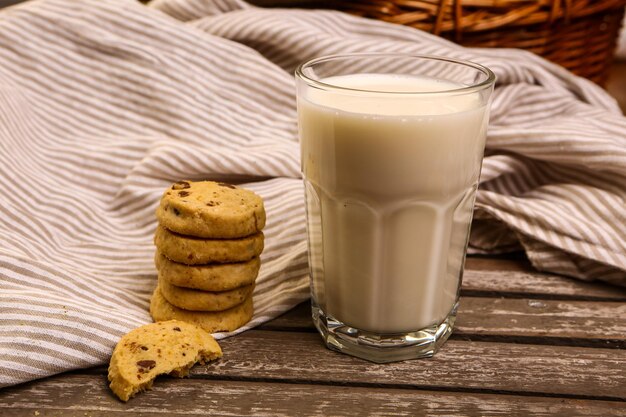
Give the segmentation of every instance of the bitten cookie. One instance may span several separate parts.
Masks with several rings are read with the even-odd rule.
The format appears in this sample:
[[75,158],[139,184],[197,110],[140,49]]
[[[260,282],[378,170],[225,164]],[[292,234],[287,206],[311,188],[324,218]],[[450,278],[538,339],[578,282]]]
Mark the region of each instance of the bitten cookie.
[[189,181],[178,181],[164,193],[156,213],[159,222],[170,230],[178,233],[207,238],[236,238],[254,234],[262,230],[265,225],[266,218],[262,199],[252,191],[242,189],[230,184],[208,181],[193,182]]
[[258,274],[260,266],[260,261],[259,256],[245,262],[202,265],[186,265],[171,261],[166,257],[157,251],[155,254],[155,264],[160,276],[166,281],[173,285],[180,287],[209,291],[224,291],[248,285],[254,282]]
[[221,311],[229,309],[241,303],[252,294],[254,287],[254,283],[247,286],[221,292],[209,292],[177,287],[171,284],[159,277],[159,287],[164,298],[171,304],[182,309],[194,311]]
[[253,312],[253,307],[252,296],[248,297],[243,303],[225,311],[215,312],[205,312],[189,311],[175,307],[164,298],[159,287],[157,287],[152,295],[150,307],[150,314],[155,321],[162,321],[175,319],[192,323],[211,333],[225,331],[233,331],[247,323],[252,318]]
[[123,401],[127,401],[138,392],[150,389],[156,376],[162,374],[168,374],[180,377],[188,375],[190,368],[197,362],[211,361],[221,357],[222,352],[220,347],[212,336],[204,330],[194,325],[179,321],[174,320],[148,324],[133,330],[121,338],[113,352],[108,371],[108,378],[112,391]]
[[262,231],[247,237],[232,239],[206,239],[187,236],[174,233],[159,224],[155,233],[154,242],[159,251],[168,258],[173,261],[190,265],[214,263],[236,262],[247,261],[260,255],[264,247],[264,237]]

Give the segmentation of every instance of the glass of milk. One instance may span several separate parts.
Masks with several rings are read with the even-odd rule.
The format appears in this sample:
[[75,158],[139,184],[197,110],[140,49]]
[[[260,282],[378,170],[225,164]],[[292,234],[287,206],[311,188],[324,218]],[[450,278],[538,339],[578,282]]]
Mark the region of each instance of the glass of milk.
[[302,169],[305,186],[313,319],[327,346],[332,349],[380,363],[432,356],[451,334],[457,309],[465,255],[484,149],[490,102],[495,76],[489,69],[478,64],[446,58],[397,54],[352,54],[322,57],[303,64],[296,71],[297,92]]

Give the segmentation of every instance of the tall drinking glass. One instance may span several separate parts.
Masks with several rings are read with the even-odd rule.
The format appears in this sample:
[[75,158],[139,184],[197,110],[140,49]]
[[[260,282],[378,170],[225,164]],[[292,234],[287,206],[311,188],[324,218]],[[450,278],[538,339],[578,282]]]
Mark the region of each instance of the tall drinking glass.
[[301,65],[296,72],[301,157],[305,186],[313,319],[328,348],[377,362],[387,362],[432,356],[451,334],[456,315],[465,255],[484,148],[490,102],[495,76],[489,69],[474,63],[445,58],[396,54],[352,54],[318,58]]

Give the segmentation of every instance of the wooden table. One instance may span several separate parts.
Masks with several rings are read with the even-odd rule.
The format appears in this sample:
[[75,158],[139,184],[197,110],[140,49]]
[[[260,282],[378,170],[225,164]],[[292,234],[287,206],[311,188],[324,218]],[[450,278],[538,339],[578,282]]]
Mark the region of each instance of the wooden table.
[[379,365],[327,350],[312,325],[307,302],[262,327],[222,341],[224,357],[217,362],[194,368],[189,379],[159,378],[151,391],[139,395],[125,404],[117,400],[108,389],[104,367],[64,374],[0,391],[0,415],[31,416],[189,416],[212,415],[298,416],[375,415],[411,416],[420,415],[451,416],[626,416],[626,289],[533,272],[522,257],[518,259],[472,258],[467,261],[456,331],[435,358]]

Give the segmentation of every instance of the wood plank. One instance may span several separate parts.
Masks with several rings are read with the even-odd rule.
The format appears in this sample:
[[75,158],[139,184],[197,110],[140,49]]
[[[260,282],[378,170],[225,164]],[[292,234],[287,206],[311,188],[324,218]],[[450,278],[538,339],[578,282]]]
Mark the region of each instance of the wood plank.
[[311,306],[309,300],[298,305],[292,309],[269,322],[268,322],[256,328],[259,330],[286,331],[303,331],[316,332],[311,316]]
[[307,383],[362,384],[410,388],[454,390],[474,390],[503,393],[549,394],[609,400],[626,400],[626,350],[590,348],[449,340],[434,358],[380,365],[330,351],[324,347],[319,336],[314,333],[252,331],[221,341],[225,357],[215,364],[194,369],[193,374],[199,377],[224,378],[248,378]]
[[115,399],[108,390],[104,375],[68,374],[4,390],[0,395],[0,414],[9,413],[13,416],[63,416],[72,417],[129,416],[133,415],[154,416],[246,415],[262,416],[379,415],[414,416],[417,412],[434,416],[551,416],[556,414],[571,416],[623,416],[626,411],[626,403],[542,397],[410,390],[297,384],[202,380],[198,379],[182,380],[164,377],[159,379],[152,390],[141,394],[125,404]]
[[487,256],[467,255],[465,262],[464,270],[493,270],[502,271],[500,270],[531,272],[534,270],[530,262],[524,254],[505,254],[507,255],[491,256]]
[[563,296],[574,296],[578,299],[597,299],[626,300],[626,287],[613,286],[599,281],[590,282],[554,274],[539,272],[534,269],[524,254],[508,254],[497,256],[470,256],[466,257],[463,290],[468,291],[492,291],[502,294],[511,293]]
[[[461,337],[465,339],[551,344],[599,347],[626,348],[626,304],[619,302],[564,301],[548,300],[493,298],[479,297],[461,297],[454,337]],[[310,316],[310,304],[305,302],[271,322],[265,324],[259,329],[270,330],[315,331]]]
[[462,284],[462,295],[482,295],[531,298],[622,301],[626,301],[626,288],[606,284],[598,282],[590,282],[549,274],[532,271],[529,266],[520,260],[485,258],[468,258]]
[[470,337],[476,335],[492,335],[502,337],[532,337],[536,339],[563,338],[562,343],[568,343],[567,339],[578,339],[569,343],[573,344],[626,348],[626,304],[621,302],[564,301],[469,297],[462,297],[455,329],[456,334]]

